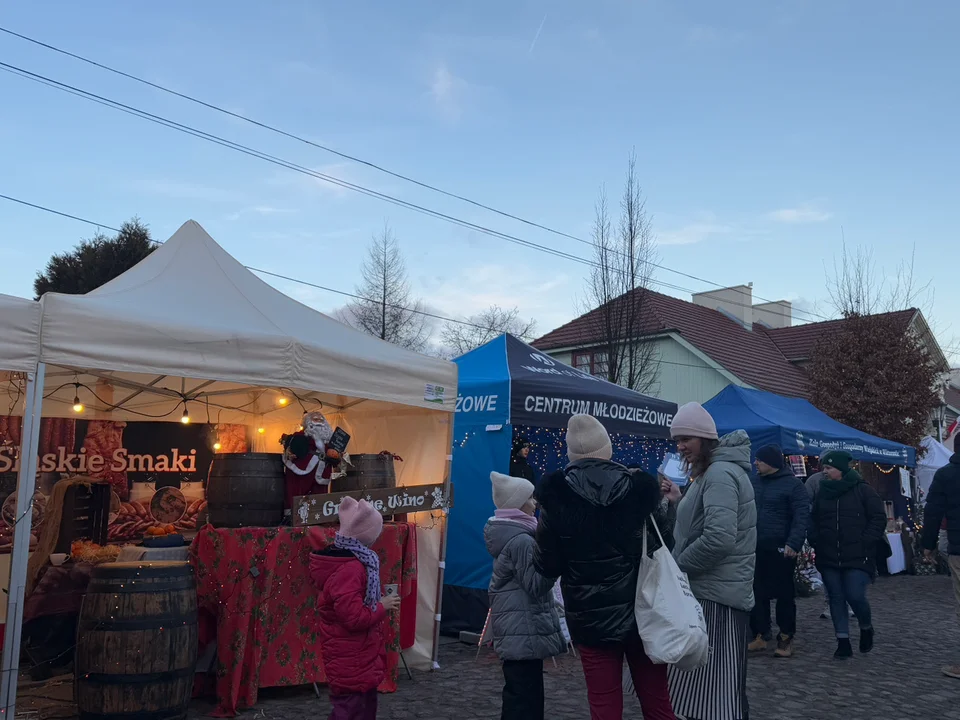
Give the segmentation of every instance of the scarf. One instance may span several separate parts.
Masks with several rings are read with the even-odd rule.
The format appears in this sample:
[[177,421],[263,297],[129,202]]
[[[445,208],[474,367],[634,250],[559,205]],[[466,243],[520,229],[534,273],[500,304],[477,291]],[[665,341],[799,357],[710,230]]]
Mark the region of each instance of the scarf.
[[379,572],[380,562],[378,554],[355,539],[343,536],[337,532],[334,541],[334,547],[351,552],[365,566],[367,574],[367,586],[363,604],[371,609],[376,608],[381,599],[380,576]]
[[819,487],[819,491],[825,500],[835,500],[851,490],[857,485],[862,482],[861,476],[854,470],[850,469],[838,480],[834,480],[824,477],[821,481]]
[[503,520],[509,520],[517,523],[521,525],[525,528],[535,533],[538,525],[538,521],[537,517],[529,515],[518,509],[496,509],[493,517]]

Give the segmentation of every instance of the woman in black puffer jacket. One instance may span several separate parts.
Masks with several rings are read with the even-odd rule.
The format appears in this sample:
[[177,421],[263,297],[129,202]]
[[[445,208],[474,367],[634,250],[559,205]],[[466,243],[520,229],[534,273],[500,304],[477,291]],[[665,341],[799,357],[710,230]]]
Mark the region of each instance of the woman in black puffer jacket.
[[859,649],[863,654],[872,650],[874,642],[871,609],[866,596],[867,587],[873,582],[878,544],[883,540],[886,516],[881,498],[850,466],[854,458],[844,451],[830,451],[821,460],[825,475],[818,488],[812,506],[809,539],[815,551],[816,565],[822,576],[830,605],[832,618],[838,643],[835,658],[847,658],[853,654],[849,636],[849,619],[846,608],[848,604],[858,619],[860,630]]
[[[621,720],[623,711],[622,668],[626,656],[645,720],[675,720],[669,697],[666,665],[653,665],[644,652],[634,616],[635,593],[646,520],[662,508],[659,483],[653,476],[613,463],[610,437],[598,420],[585,414],[571,417],[567,432],[568,457],[572,463],[563,471],[544,476],[536,497],[541,508],[533,563],[539,573],[549,578],[560,578],[566,617],[571,637],[581,654],[592,717],[604,720]],[[662,529],[665,538],[673,535]],[[648,544],[648,552],[658,546]]]

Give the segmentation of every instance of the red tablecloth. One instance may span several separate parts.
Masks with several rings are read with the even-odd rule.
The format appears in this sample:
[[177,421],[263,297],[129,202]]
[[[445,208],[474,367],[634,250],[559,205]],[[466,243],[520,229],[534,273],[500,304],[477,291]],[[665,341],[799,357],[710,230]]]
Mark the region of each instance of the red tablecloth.
[[[200,530],[191,547],[191,559],[197,574],[201,642],[215,636],[217,645],[216,690],[219,705],[212,715],[232,718],[239,708],[255,706],[259,687],[290,686],[325,681],[316,622],[316,591],[308,575],[309,555],[313,551],[304,528],[268,528],[216,529],[209,525]],[[383,534],[374,547],[381,557],[381,583],[399,585],[402,597],[414,591],[417,570],[415,526],[407,523],[385,523]],[[403,604],[400,615],[392,614],[386,634],[388,675],[379,688],[380,692],[395,692],[401,635],[408,636],[407,625],[415,626],[415,612],[407,613]],[[324,526],[319,529],[331,542],[338,526]]]

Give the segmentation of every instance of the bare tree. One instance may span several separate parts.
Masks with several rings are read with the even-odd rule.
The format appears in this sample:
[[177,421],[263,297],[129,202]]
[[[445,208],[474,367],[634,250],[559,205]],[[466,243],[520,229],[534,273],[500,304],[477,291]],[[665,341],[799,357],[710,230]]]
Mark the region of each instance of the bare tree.
[[615,228],[609,213],[606,195],[602,189],[595,207],[595,216],[592,238],[594,250],[593,267],[587,282],[586,317],[581,344],[594,352],[594,372],[612,382],[642,392],[650,392],[656,384],[659,372],[659,360],[654,342],[644,336],[644,321],[647,314],[652,273],[658,258],[652,223],[647,213],[642,190],[636,175],[636,154],[631,151],[620,205],[620,214]]
[[839,259],[835,258],[832,277],[828,277],[828,292],[833,309],[842,317],[864,316],[882,312],[894,312],[916,307],[929,313],[932,303],[931,283],[919,284],[915,275],[915,248],[911,253],[910,258],[899,266],[896,275],[891,279],[877,269],[872,251],[868,247],[859,246],[850,252],[844,240]]
[[505,309],[493,304],[485,310],[466,319],[466,323],[447,322],[441,333],[442,343],[451,352],[453,357],[458,357],[486,343],[504,333],[509,333],[526,341],[532,340],[536,329],[536,321],[522,319],[518,308]]
[[363,281],[355,290],[361,299],[351,303],[343,317],[352,320],[353,325],[369,334],[410,350],[421,351],[430,339],[431,331],[421,300],[412,298],[403,257],[398,242],[386,224],[383,231],[374,238],[368,249],[368,256],[361,269]]
[[897,311],[914,310],[924,294],[929,298],[929,285],[918,285],[915,279],[913,256],[902,264],[892,280],[879,273],[869,250],[861,247],[852,252],[844,245],[827,285],[834,310],[845,320],[832,331],[824,333],[817,343],[809,369],[811,399],[815,405],[835,419],[869,433],[921,448],[921,440],[928,431],[932,416],[940,404],[947,368],[942,358],[928,347],[920,333]]

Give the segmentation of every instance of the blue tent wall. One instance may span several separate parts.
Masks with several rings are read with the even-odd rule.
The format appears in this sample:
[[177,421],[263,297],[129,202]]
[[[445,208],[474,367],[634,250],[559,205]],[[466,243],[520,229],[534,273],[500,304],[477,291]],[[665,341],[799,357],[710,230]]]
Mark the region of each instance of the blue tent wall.
[[779,444],[786,454],[815,456],[828,449],[844,449],[859,460],[913,467],[916,463],[916,449],[899,443],[875,437],[840,423],[818,409],[806,400],[781,396],[771,393],[730,385],[703,405],[713,417],[721,434],[741,429],[748,433],[754,450],[768,444]]
[[449,515],[447,556],[444,580],[441,630],[446,634],[455,634],[463,630],[477,631],[482,627],[488,607],[487,593],[491,563],[483,538],[483,528],[494,509],[489,475],[491,471],[508,472],[512,442],[512,429],[508,422],[510,402],[510,384],[504,335],[456,359],[459,375],[457,409],[454,419],[454,435],[451,477],[454,487],[454,507]]
[[[513,336],[503,335],[455,360],[459,373],[451,477],[454,487],[454,507],[449,517],[441,631],[451,635],[463,630],[480,631],[488,608],[487,589],[493,564],[483,541],[483,526],[494,510],[489,472],[509,472],[513,435],[547,433],[539,443],[535,436],[532,462],[541,472],[563,468],[563,429],[570,414],[586,407],[611,431],[618,460],[649,469],[656,468],[655,455],[661,456],[669,444],[669,426],[677,405],[639,394],[581,373],[546,356]],[[515,417],[529,417],[540,425],[522,428],[513,424]],[[639,434],[661,438],[642,445],[634,440]]]

